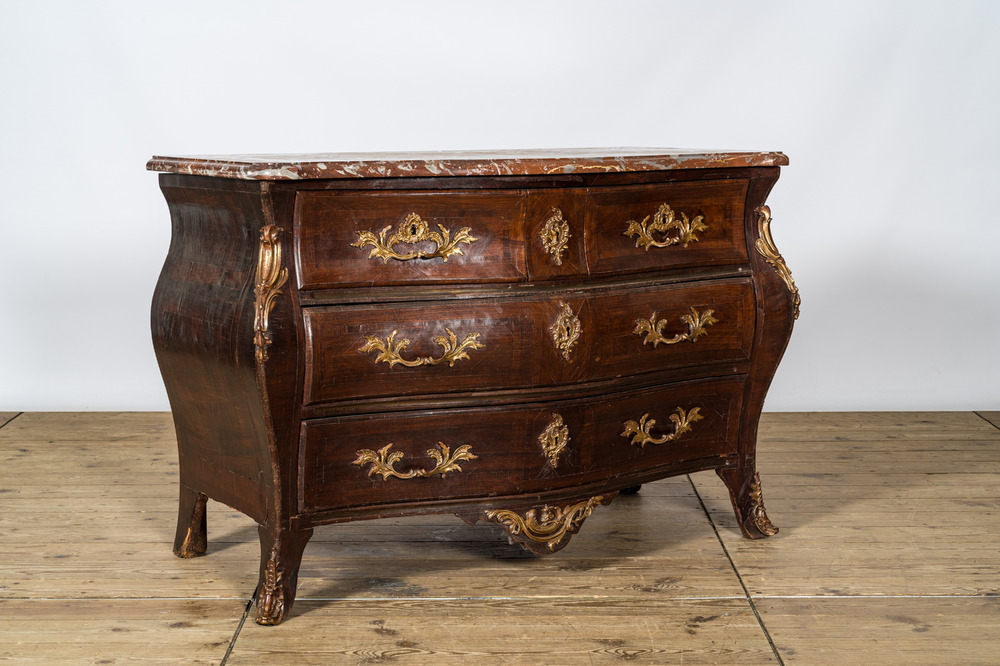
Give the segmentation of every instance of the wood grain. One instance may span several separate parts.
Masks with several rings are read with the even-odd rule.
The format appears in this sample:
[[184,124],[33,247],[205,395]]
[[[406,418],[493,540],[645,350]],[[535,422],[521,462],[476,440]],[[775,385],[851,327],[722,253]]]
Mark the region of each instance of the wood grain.
[[[395,502],[492,496],[510,496],[570,487],[600,478],[615,477],[618,489],[632,484],[630,478],[651,469],[701,458],[708,460],[703,466],[713,466],[735,450],[742,379],[727,378],[678,384],[613,396],[512,407],[361,416],[309,421],[303,424],[302,448],[301,505],[303,512],[378,503],[388,505]],[[434,468],[426,453],[440,441],[452,449],[467,445],[477,458],[461,463],[461,471],[419,479],[381,478],[370,465],[355,465],[362,450],[376,451],[391,443],[394,451],[405,455],[396,467],[401,471]],[[691,431],[666,445],[637,446],[621,435],[625,423],[651,413],[658,423],[654,436],[672,432],[669,417],[678,408],[700,410]],[[563,418],[571,438],[561,462],[554,468],[543,453],[539,438],[556,413]]]
[[982,418],[988,421],[993,425],[998,428],[1000,428],[1000,411],[979,411],[975,413]]
[[[629,598],[640,604],[646,599],[713,596],[740,597],[742,590],[694,496],[624,497],[594,512],[567,550],[552,558],[527,557],[521,548],[509,544],[503,531],[491,525],[470,526],[438,518],[437,526],[411,517],[383,521],[348,523],[320,529],[304,559],[299,598],[334,599],[421,597],[547,598],[580,595],[589,598]],[[651,490],[665,481],[646,485]],[[373,560],[380,563],[376,571],[371,566]]]
[[[703,183],[674,183],[594,190],[589,201],[587,223],[588,265],[592,274],[627,272],[672,268],[743,263],[747,261],[747,244],[743,221],[748,179]],[[679,221],[684,214],[690,221],[701,215],[706,229],[695,234],[699,240],[665,247],[641,246],[637,236],[625,236],[630,221],[652,223],[654,214],[666,203]],[[652,240],[663,241],[663,234],[652,233]]]
[[[497,157],[485,175],[430,165],[435,178],[411,163],[371,172],[356,163],[356,182],[320,177],[332,165],[307,158],[274,170],[236,160],[256,174],[196,161],[153,160],[171,217],[171,243],[150,307],[153,345],[170,401],[178,443],[178,515],[173,550],[184,558],[205,552],[205,499],[212,498],[245,513],[260,525],[258,624],[278,624],[293,605],[302,554],[315,526],[356,519],[454,510],[472,523],[498,509],[543,513],[550,528],[558,510],[613,498],[623,488],[699,469],[717,469],[728,486],[745,535],[757,539],[769,532],[754,501],[756,424],[767,388],[792,329],[792,294],[773,268],[777,262],[761,208],[780,171],[777,165],[738,168],[746,156],[650,155],[644,163],[586,152],[587,172],[568,155],[535,155],[527,172],[518,158]],[[539,209],[564,204],[577,229],[575,251],[563,271],[540,269]],[[559,470],[536,449],[539,435],[562,410],[577,441]],[[677,342],[708,331],[699,344],[648,346],[634,334],[649,317],[647,328]],[[381,468],[381,483],[372,478],[378,466],[404,459],[402,472]],[[535,530],[528,541],[554,551],[557,539],[538,539]],[[419,453],[438,460],[438,466],[416,468]],[[406,411],[379,409],[385,401],[405,401]],[[561,548],[582,518],[558,533]],[[689,418],[701,420],[690,437],[673,438],[688,432]],[[93,481],[115,484],[113,477],[76,475]],[[468,298],[466,286],[493,293]],[[464,460],[457,471],[447,446]],[[420,481],[389,483],[386,474]],[[374,467],[354,470],[353,459]],[[356,294],[343,302],[340,289]]]
[[768,413],[761,421],[759,429],[761,441],[775,443],[774,450],[784,450],[787,446],[776,446],[781,442],[796,449],[800,442],[818,441],[823,442],[871,442],[904,440],[908,443],[917,440],[964,440],[996,437],[996,429],[972,412],[810,412],[806,413]]
[[220,664],[247,604],[244,600],[163,599],[33,600],[3,600],[0,604],[0,622],[4,637],[0,644],[0,660],[23,664]]
[[839,599],[764,599],[756,603],[776,646],[786,664],[928,664],[993,665],[997,663],[997,648],[1000,644],[1000,598],[963,598]]
[[[393,659],[399,663],[573,664],[582,663],[769,663],[775,659],[736,579],[730,556],[785,664],[993,664],[1000,625],[1000,538],[994,529],[999,507],[996,471],[975,472],[976,460],[996,462],[1000,431],[973,413],[933,413],[908,415],[907,414],[764,414],[759,455],[766,506],[782,533],[760,542],[740,538],[724,486],[711,473],[659,480],[596,511],[567,549],[552,558],[526,557],[494,526],[469,526],[450,515],[413,516],[318,527],[304,558],[300,598],[287,623],[269,629],[245,623],[227,664],[365,663]],[[208,503],[209,557],[180,560],[170,553],[176,504],[175,447],[169,414],[41,414],[26,412],[0,429],[0,534],[0,660],[33,663],[220,663],[256,584],[257,534],[253,520],[216,502]],[[714,534],[714,521],[729,557]]]
[[[592,294],[565,291],[503,301],[475,299],[414,304],[308,308],[303,311],[306,340],[305,403],[314,404],[343,399],[512,388],[547,387],[637,375],[665,369],[720,363],[737,363],[749,359],[752,336],[753,306],[752,286],[748,280],[716,280],[712,284],[662,285],[643,289],[623,288]],[[467,358],[432,366],[407,367],[376,360],[378,352],[361,352],[369,335],[387,346],[387,339],[411,341],[398,356],[407,362],[422,358],[442,358],[445,352],[436,337],[446,341],[450,329],[459,341],[472,334],[478,346],[466,350]],[[696,340],[674,344],[644,345],[644,336],[635,334],[637,319],[649,319],[654,313],[668,324],[661,332],[668,338],[690,332],[681,319],[693,309],[712,312],[716,322],[704,327],[705,334]],[[558,320],[565,302],[580,323],[581,333],[565,358],[554,342],[550,329]]]
[[[527,278],[524,242],[522,236],[524,191],[502,190],[487,193],[467,192],[302,192],[297,195],[296,214],[298,220],[295,246],[301,268],[299,288],[307,290],[360,285],[377,286],[423,283],[503,282],[522,281]],[[453,242],[466,227],[474,240],[456,245],[457,252],[448,257],[420,258],[401,260],[371,256],[374,246],[357,247],[360,232],[369,232],[377,237],[387,226],[386,243],[400,230],[407,231],[403,223],[412,212],[418,214],[430,233],[442,234],[439,224],[447,230]],[[435,252],[447,244],[424,241],[412,243],[401,242],[390,249],[403,254],[416,251]]]
[[740,538],[723,493],[710,475],[699,473],[690,477],[752,595],[1000,595],[1000,532],[993,528],[1000,513],[995,490],[1000,480],[1000,431],[973,413],[768,414],[762,421],[758,460],[765,488],[764,498],[770,516],[783,531],[768,543],[750,543]]
[[585,601],[561,599],[553,600],[484,600],[367,602],[327,605],[301,600],[297,620],[271,630],[246,625],[228,664],[292,663],[287,655],[294,654],[296,664],[376,663],[383,661],[416,664],[605,664],[635,661],[639,663],[738,664],[777,663],[745,599],[701,600],[669,600],[639,604],[629,601]]
[[98,442],[104,445],[123,444],[140,441],[154,441],[168,444],[171,451],[177,449],[170,412],[22,412],[17,419],[0,429],[0,445],[29,441],[54,442]]
[[163,597],[246,597],[256,580],[246,563],[256,559],[256,531],[252,519],[214,502],[211,509],[212,557],[185,561],[172,556],[169,546],[176,516],[177,452],[169,413],[38,413],[26,412],[0,430],[0,464],[4,471],[0,486],[0,560],[0,600]]

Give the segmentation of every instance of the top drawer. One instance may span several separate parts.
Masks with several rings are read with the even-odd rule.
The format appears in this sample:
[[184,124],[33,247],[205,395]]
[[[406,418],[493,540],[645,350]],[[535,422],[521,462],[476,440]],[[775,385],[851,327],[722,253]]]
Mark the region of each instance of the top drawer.
[[744,263],[747,257],[743,216],[748,180],[720,180],[665,183],[648,185],[612,187],[591,190],[588,201],[586,225],[588,264],[591,274],[631,272],[649,270]]
[[296,254],[301,289],[419,284],[499,283],[566,278],[590,274],[616,274],[701,266],[722,266],[747,262],[743,216],[748,180],[711,180],[584,188],[545,188],[474,191],[467,190],[370,192],[348,191],[303,191],[297,195],[295,212]]
[[482,282],[511,282],[524,280],[526,276],[522,237],[523,215],[523,194],[516,190],[480,192],[299,192],[296,203],[296,247],[301,289],[429,283]]

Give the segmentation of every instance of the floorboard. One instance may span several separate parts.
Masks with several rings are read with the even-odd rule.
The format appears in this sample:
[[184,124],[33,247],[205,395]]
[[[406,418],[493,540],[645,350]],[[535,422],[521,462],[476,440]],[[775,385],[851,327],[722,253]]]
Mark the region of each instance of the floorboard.
[[68,664],[219,664],[225,655],[246,606],[246,601],[210,599],[105,599],[5,599],[0,602],[0,624],[4,637],[0,644],[0,661],[51,665]]
[[299,630],[290,621],[273,629],[246,624],[228,663],[233,665],[268,664],[350,664],[382,662],[449,665],[466,664],[534,664],[559,665],[639,663],[732,664],[778,663],[745,599],[705,600],[666,599],[637,605],[631,601],[592,600],[566,597],[555,599],[423,601],[397,601],[327,604],[305,602],[299,610]]
[[171,418],[165,413],[9,413],[0,413],[0,589],[0,659],[23,663],[291,664],[366,663],[435,664],[770,663],[881,664],[992,663],[1000,637],[1000,501],[1000,412],[765,414],[761,424],[758,462],[767,512],[782,532],[768,540],[750,541],[740,537],[723,483],[710,471],[656,482],[595,512],[565,550],[550,558],[528,557],[493,525],[468,526],[449,514],[367,521],[318,528],[302,562],[298,600],[285,624],[271,628],[241,623],[256,582],[259,551],[254,521],[216,502],[209,502],[209,554],[184,561],[171,555],[177,496],[177,465]]
[[818,664],[900,665],[905,666],[919,664],[938,666],[942,664],[997,665],[1000,643],[1000,598],[940,598],[910,597],[905,598],[765,599],[757,601],[757,606],[785,663]]
[[1000,411],[978,411],[977,414],[984,419],[988,421],[993,425],[998,428],[1000,428]]

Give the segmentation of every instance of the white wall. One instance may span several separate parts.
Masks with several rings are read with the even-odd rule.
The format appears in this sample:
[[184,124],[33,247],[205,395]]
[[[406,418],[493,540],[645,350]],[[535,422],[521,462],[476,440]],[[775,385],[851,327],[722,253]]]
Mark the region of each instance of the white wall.
[[1000,231],[995,212],[1000,174],[1000,3],[990,1],[716,2],[561,1],[447,2],[100,1],[62,2],[0,0],[0,351],[0,410],[168,409],[148,337],[148,304],[168,243],[168,216],[153,174],[143,170],[150,154],[549,147],[636,145],[783,150],[792,158],[770,198],[774,235],[803,293],[802,315],[765,407],[770,410],[999,409],[1000,398]]

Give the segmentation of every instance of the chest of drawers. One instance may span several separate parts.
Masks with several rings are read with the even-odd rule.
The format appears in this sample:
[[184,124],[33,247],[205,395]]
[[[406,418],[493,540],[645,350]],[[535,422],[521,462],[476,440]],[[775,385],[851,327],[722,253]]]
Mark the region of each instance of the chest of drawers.
[[469,522],[490,521],[505,529],[512,540],[541,555],[558,551],[597,507],[654,479],[713,468],[729,489],[740,527],[748,538],[775,533],[765,513],[755,463],[756,430],[762,402],[798,314],[798,291],[771,238],[766,197],[786,159],[781,153],[712,153],[658,149],[599,150],[435,154],[154,157],[146,167],[157,172],[172,218],[172,241],[153,299],[151,320],[154,346],[173,411],[180,459],[180,503],[174,553],[187,558],[206,552],[206,498],[211,497],[247,514],[259,524],[261,555],[256,622],[278,624],[292,606],[303,549],[317,524],[420,513],[453,512]]

